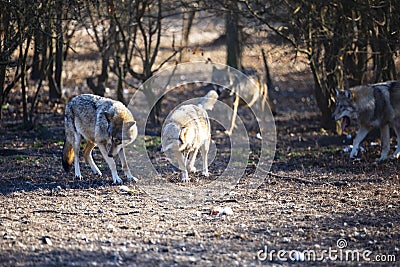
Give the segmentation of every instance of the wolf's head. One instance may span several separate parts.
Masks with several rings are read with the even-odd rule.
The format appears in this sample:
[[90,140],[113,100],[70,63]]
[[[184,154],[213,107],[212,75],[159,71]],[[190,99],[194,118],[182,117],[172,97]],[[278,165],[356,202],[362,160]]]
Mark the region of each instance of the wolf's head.
[[161,141],[162,147],[161,151],[163,152],[174,151],[179,151],[180,146],[182,145],[182,141],[180,138],[180,129],[178,125],[172,123],[168,123],[162,128]]
[[234,75],[232,72],[231,68],[227,67],[218,68],[214,66],[213,65],[212,70],[211,79],[213,84],[217,85],[219,87],[231,88],[232,84],[233,86],[234,79]]
[[205,110],[212,110],[214,106],[218,99],[218,94],[215,90],[211,90],[204,96],[199,100],[198,105],[202,106]]
[[332,119],[336,121],[337,120],[342,120],[341,124],[343,132],[345,128],[350,125],[351,118],[352,119],[357,119],[357,112],[355,106],[354,98],[353,93],[349,90],[343,90],[343,91],[336,89],[336,108],[332,116]]
[[107,111],[103,113],[107,117],[108,125],[109,146],[108,155],[109,157],[113,157],[118,154],[121,149],[126,146],[133,142],[136,138],[138,133],[136,122],[131,120],[126,121],[126,117],[122,116],[116,112]]

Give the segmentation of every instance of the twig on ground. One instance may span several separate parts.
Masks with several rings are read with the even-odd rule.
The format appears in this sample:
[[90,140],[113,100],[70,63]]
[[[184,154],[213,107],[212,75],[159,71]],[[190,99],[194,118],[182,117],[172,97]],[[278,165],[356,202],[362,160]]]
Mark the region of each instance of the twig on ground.
[[282,179],[287,180],[291,180],[303,183],[305,184],[322,185],[330,184],[331,185],[340,186],[347,185],[348,183],[348,181],[342,181],[338,180],[332,181],[314,181],[298,177],[289,176],[276,174],[270,171],[266,174],[268,174],[268,176]]
[[286,180],[290,180],[306,184],[321,185],[327,185],[342,186],[347,185],[352,182],[361,182],[365,183],[376,182],[381,182],[384,180],[381,178],[371,178],[360,180],[354,180],[356,179],[348,180],[349,179],[343,180],[323,181],[314,181],[298,177],[297,177],[282,175],[277,174],[270,171],[267,172],[268,176],[282,179]]

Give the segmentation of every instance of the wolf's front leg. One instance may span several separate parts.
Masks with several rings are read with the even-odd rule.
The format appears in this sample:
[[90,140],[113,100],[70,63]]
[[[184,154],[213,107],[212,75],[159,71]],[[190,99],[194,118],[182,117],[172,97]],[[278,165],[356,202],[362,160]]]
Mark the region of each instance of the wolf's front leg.
[[113,158],[108,156],[108,152],[105,145],[101,144],[98,144],[98,146],[101,152],[103,157],[107,163],[111,171],[113,180],[113,183],[122,183],[122,179],[120,178],[119,177],[117,173],[116,166],[115,162]]
[[364,128],[361,127],[358,131],[356,136],[353,142],[353,146],[352,150],[350,154],[350,158],[353,159],[357,156],[359,148],[360,143],[361,143],[368,133],[369,131],[368,129]]
[[138,178],[134,177],[131,173],[129,167],[127,163],[125,154],[124,149],[121,149],[118,153],[118,155],[120,159],[122,167],[123,170],[128,181],[132,181],[137,182],[138,180]]
[[178,151],[175,151],[175,156],[178,162],[179,168],[182,172],[182,182],[189,182],[190,180],[186,166],[187,160],[187,152],[185,156],[183,155],[185,154]]
[[390,148],[390,130],[389,125],[384,125],[386,126],[381,127],[380,131],[381,137],[381,144],[382,148],[381,157],[377,160],[379,161],[383,161],[387,159]]
[[237,115],[239,103],[239,96],[237,93],[235,96],[235,99],[233,103],[233,107],[232,114],[231,118],[232,118],[230,129],[227,131],[224,132],[230,136],[231,135],[232,135],[233,130],[236,126],[236,123],[235,123]]
[[393,127],[397,137],[397,147],[394,153],[393,152],[393,157],[396,158],[400,158],[400,123],[399,123]]

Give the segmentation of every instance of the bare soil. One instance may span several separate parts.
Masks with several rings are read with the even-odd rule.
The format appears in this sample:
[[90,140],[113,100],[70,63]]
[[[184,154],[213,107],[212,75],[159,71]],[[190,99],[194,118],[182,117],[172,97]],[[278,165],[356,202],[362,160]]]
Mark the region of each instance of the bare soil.
[[[97,150],[93,156],[103,173],[103,177],[95,177],[81,161],[84,180],[75,180],[72,173],[66,174],[62,169],[60,160],[64,134],[62,113],[66,100],[38,109],[36,125],[32,130],[21,130],[16,112],[9,112],[0,131],[0,265],[6,266],[256,266],[271,263],[276,266],[297,265],[370,265],[370,261],[387,260],[387,265],[398,265],[400,260],[400,199],[399,160],[391,160],[378,164],[374,160],[379,157],[380,147],[371,143],[380,141],[373,132],[363,144],[366,150],[359,161],[351,161],[343,149],[352,142],[345,136],[339,136],[320,128],[319,115],[313,96],[312,84],[307,73],[300,70],[289,77],[279,71],[286,65],[275,60],[272,64],[276,87],[271,96],[275,103],[277,135],[277,148],[270,175],[266,175],[258,188],[250,191],[240,184],[225,198],[193,207],[179,207],[157,200],[134,183],[126,183],[133,191],[129,193],[121,191],[119,185],[114,185],[107,166]],[[171,169],[163,169],[162,175],[173,184],[177,182],[179,174]],[[217,206],[230,207],[234,214],[220,216],[212,212]],[[303,258],[292,251],[314,251],[316,258]],[[224,138],[215,138],[216,144],[225,147]],[[149,148],[149,153],[159,153],[156,148]],[[19,101],[16,93],[15,107]],[[396,141],[392,138],[392,150]],[[182,194],[174,198],[185,198]],[[348,131],[354,133],[355,127]],[[331,257],[327,254],[331,250]]]

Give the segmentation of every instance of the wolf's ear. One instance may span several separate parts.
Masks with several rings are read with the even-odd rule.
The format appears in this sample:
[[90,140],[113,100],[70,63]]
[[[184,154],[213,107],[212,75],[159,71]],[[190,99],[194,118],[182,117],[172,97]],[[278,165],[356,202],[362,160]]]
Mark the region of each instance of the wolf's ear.
[[104,111],[103,114],[106,118],[108,122],[112,121],[112,120],[114,113],[109,111]]

